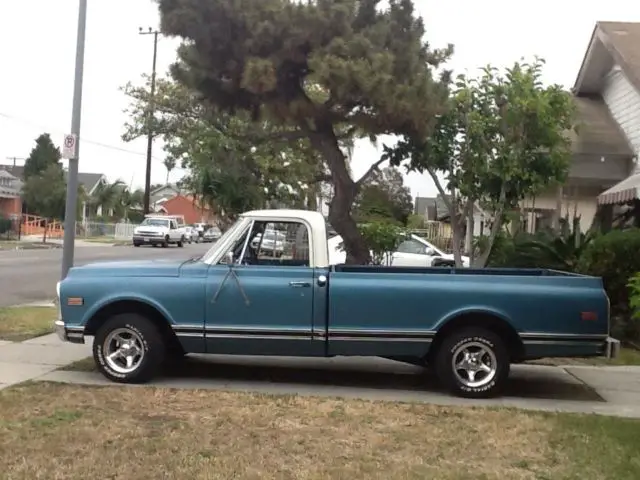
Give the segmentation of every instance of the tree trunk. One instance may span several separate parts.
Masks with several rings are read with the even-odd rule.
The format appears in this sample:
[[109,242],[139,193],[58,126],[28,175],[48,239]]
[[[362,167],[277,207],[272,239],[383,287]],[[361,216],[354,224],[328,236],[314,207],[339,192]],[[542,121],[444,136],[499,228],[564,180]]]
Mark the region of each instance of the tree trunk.
[[351,178],[344,155],[340,148],[332,126],[328,124],[321,126],[320,131],[310,133],[311,143],[324,157],[331,172],[332,181],[334,188],[334,194],[329,206],[329,221],[337,233],[341,235],[346,253],[346,264],[369,264],[371,260],[370,252],[351,214],[353,204],[358,192],[358,186]]
[[465,238],[465,254],[470,257],[472,256],[473,244],[474,222],[474,215],[473,202],[469,199],[470,205],[467,205],[466,231]]
[[496,214],[491,229],[488,244],[485,251],[481,252],[474,266],[481,268],[485,267],[489,257],[495,241],[496,237],[500,230],[502,226],[502,220],[503,212],[501,208]]

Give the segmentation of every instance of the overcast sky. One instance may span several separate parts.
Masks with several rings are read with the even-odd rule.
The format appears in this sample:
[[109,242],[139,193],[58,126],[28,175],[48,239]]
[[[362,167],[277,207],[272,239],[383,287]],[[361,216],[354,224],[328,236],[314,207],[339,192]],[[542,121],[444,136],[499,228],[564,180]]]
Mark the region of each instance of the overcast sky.
[[[604,2],[589,0],[539,0],[535,3],[504,0],[414,0],[427,25],[427,39],[434,46],[455,45],[456,52],[450,66],[457,71],[472,70],[488,63],[505,67],[522,57],[530,59],[536,54],[546,59],[545,80],[570,87],[574,81],[596,21],[640,21],[640,4],[627,0],[608,0]],[[49,132],[57,144],[61,143],[63,135],[70,130],[76,35],[78,0],[0,0],[0,163],[9,163],[6,157],[27,157],[36,137],[44,131]],[[144,138],[128,144],[121,141],[127,100],[119,89],[129,80],[137,81],[142,73],[151,72],[152,36],[139,36],[138,27],[158,26],[158,10],[152,0],[89,0],[81,134],[80,172],[105,173],[111,180],[120,179],[135,186],[143,185],[146,144]],[[374,147],[363,141],[355,153],[353,168],[355,176],[361,173],[379,156]],[[163,39],[159,42],[158,71],[163,75],[175,56],[176,41]],[[429,179],[414,174],[407,177],[413,195],[435,195],[435,188]],[[152,182],[164,182],[166,175],[160,143],[154,149]],[[176,168],[170,179],[175,181],[184,173]]]

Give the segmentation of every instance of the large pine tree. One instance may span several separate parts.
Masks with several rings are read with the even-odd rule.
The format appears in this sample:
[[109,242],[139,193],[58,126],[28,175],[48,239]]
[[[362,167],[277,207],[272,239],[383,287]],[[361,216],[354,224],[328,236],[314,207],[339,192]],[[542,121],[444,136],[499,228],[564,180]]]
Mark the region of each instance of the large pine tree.
[[390,0],[384,8],[379,0],[244,0],[159,0],[162,32],[185,40],[179,50],[179,61],[171,68],[174,78],[202,94],[204,102],[226,111],[250,111],[256,120],[265,117],[288,129],[287,138],[306,138],[330,169],[335,194],[330,204],[329,221],[344,240],[348,263],[367,263],[370,255],[351,214],[353,204],[360,187],[381,163],[381,159],[373,159],[371,169],[359,180],[352,179],[340,144],[342,132],[374,138],[385,133],[425,137],[431,131],[436,116],[443,111],[448,93],[448,78],[436,77],[433,72],[451,53],[452,49],[432,50],[424,40],[425,30],[422,19],[416,16],[412,0]]
[[47,170],[50,165],[59,165],[61,158],[61,154],[59,148],[54,145],[49,134],[47,133],[43,133],[35,140],[36,144],[31,151],[29,156],[25,162],[24,171],[24,178],[25,182],[29,177],[40,175]]

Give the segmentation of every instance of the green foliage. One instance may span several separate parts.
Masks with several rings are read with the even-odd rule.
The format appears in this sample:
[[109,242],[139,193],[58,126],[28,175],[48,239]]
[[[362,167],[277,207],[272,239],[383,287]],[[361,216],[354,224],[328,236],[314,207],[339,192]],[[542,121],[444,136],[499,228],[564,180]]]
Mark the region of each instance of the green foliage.
[[[190,171],[181,184],[215,211],[225,225],[246,209],[260,208],[272,203],[315,208],[318,180],[324,178],[325,171],[316,154],[303,139],[288,143],[280,139],[281,129],[268,122],[254,125],[246,115],[221,113],[204,107],[200,97],[182,85],[166,79],[158,79],[155,98],[156,114],[151,127],[156,134],[162,136],[169,166],[179,164]],[[147,115],[149,96],[149,85],[137,86],[130,84],[123,88],[132,101],[129,108],[130,120],[125,126],[124,141],[131,141],[147,132],[149,121]]]
[[407,228],[411,230],[416,230],[423,229],[425,226],[425,217],[421,215],[413,214],[412,214],[408,216],[407,221]]
[[33,176],[39,175],[46,171],[50,165],[58,164],[61,159],[61,154],[59,148],[54,145],[49,134],[47,133],[43,133],[35,140],[36,144],[31,151],[29,156],[25,162],[24,169],[24,180],[26,180]]
[[629,279],[640,271],[640,229],[634,228],[627,230],[615,230],[593,239],[585,249],[578,263],[578,271],[587,274],[602,277],[604,285],[611,302],[611,310],[613,335],[625,339],[640,339],[640,323],[633,321],[629,301]]
[[520,268],[544,268],[575,272],[578,268],[579,261],[584,251],[595,237],[594,232],[582,233],[580,229],[580,217],[573,219],[573,226],[569,227],[568,219],[561,220],[561,228],[559,233],[544,231],[533,234],[519,232],[512,236],[504,234],[498,236],[490,257],[488,264],[492,266],[500,266]]
[[396,225],[392,223],[384,221],[379,221],[360,225],[359,227],[366,244],[372,253],[372,262],[376,265],[380,265],[388,263],[387,255],[395,250],[403,238],[403,230]]
[[[398,164],[406,158],[410,158],[410,169],[429,173],[446,201],[451,215],[454,237],[460,240],[469,209],[477,202],[494,219],[490,236],[479,259],[479,266],[483,266],[488,258],[495,238],[500,230],[505,212],[516,207],[522,199],[538,193],[566,176],[570,158],[570,142],[565,132],[573,126],[574,107],[570,94],[557,85],[545,87],[541,82],[543,62],[537,58],[532,64],[517,63],[503,73],[491,66],[485,68],[478,78],[459,77],[449,101],[449,109],[438,117],[435,132],[428,137],[406,137],[386,153],[393,164]],[[441,183],[436,174],[444,174],[445,184]],[[459,241],[454,241],[454,249],[459,250]],[[452,193],[445,197],[445,189]]]
[[632,313],[632,317],[636,322],[640,321],[640,272],[633,275],[630,279],[627,285],[629,289],[629,303]]
[[23,199],[28,207],[30,213],[35,213],[46,218],[60,220],[64,218],[66,197],[66,184],[61,164],[56,163],[50,165],[42,172],[36,175],[29,176],[23,186]]
[[7,218],[0,217],[0,235],[3,235],[8,233],[12,231],[13,224],[11,219]]
[[400,171],[395,168],[387,168],[377,171],[362,185],[355,204],[354,215],[358,222],[365,222],[385,220],[405,225],[413,209],[412,199],[409,188],[404,185],[404,180]]
[[415,15],[413,2],[409,0],[391,0],[384,7],[379,0],[357,0],[296,2],[279,0],[212,0],[204,2],[183,2],[175,0],[158,0],[163,34],[180,37],[184,41],[178,51],[179,60],[171,69],[172,74],[180,83],[201,94],[201,105],[229,113],[248,112],[254,121],[270,122],[291,140],[305,139],[316,153],[314,165],[324,173],[325,166],[329,171],[334,193],[330,206],[329,221],[344,239],[347,252],[347,263],[366,263],[369,259],[368,250],[351,214],[360,187],[376,169],[371,169],[361,180],[353,181],[340,143],[357,135],[372,138],[384,134],[401,134],[423,138],[430,135],[436,116],[444,112],[448,89],[449,74],[445,71],[440,79],[433,71],[452,54],[452,48],[432,50],[425,39],[424,21]]

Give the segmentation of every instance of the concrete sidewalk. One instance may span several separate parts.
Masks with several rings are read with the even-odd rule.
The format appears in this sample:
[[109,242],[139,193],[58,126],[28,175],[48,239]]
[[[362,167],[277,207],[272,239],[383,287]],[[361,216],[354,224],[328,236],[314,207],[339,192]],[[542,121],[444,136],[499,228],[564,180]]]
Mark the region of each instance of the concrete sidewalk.
[[[213,355],[190,355],[182,369],[158,378],[148,385],[157,387],[211,389],[258,392],[276,394],[291,394],[431,403],[440,405],[513,407],[530,410],[587,413],[640,418],[640,367],[602,367],[580,366],[555,367],[534,365],[513,365],[507,390],[502,398],[486,400],[471,400],[454,397],[442,391],[432,375],[424,375],[421,368],[382,359],[336,357],[327,359],[276,357],[256,357]],[[58,368],[91,355],[92,337],[83,345],[60,342],[55,333],[20,343],[0,342],[0,389],[29,380],[37,380],[90,385],[115,385],[96,372],[59,371]]]
[[77,345],[61,342],[55,333],[22,342],[14,342],[0,341],[0,389],[29,380],[36,379],[63,366],[91,355],[91,343]]

